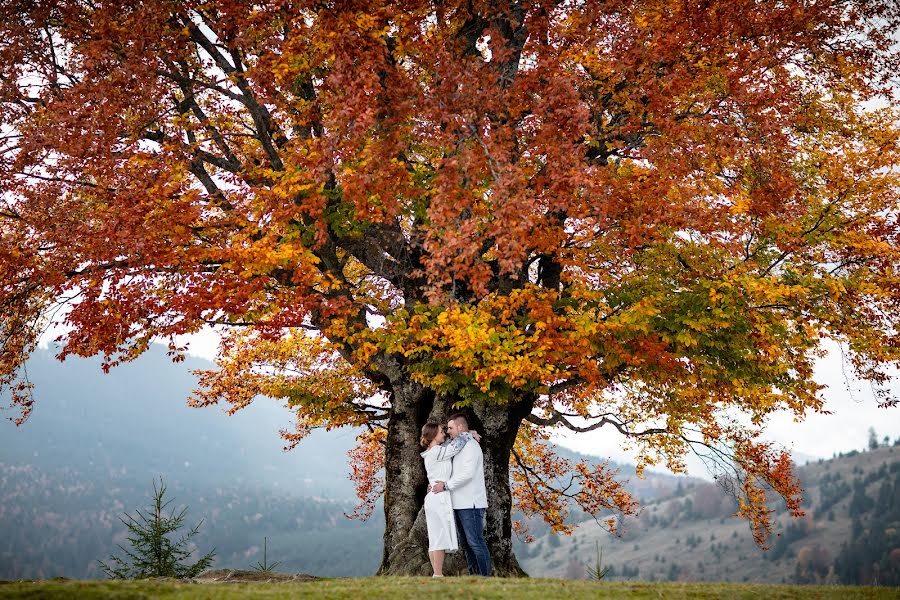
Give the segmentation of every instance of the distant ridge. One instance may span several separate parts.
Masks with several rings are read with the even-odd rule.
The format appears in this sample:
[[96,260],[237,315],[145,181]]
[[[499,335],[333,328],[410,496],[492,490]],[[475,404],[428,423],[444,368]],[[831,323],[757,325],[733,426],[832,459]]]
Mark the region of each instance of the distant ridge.
[[773,502],[775,527],[769,552],[761,550],[754,544],[746,521],[733,516],[737,503],[713,483],[692,482],[678,488],[671,496],[645,505],[639,518],[626,520],[622,538],[612,538],[592,521],[584,521],[571,537],[543,535],[518,556],[524,569],[534,576],[578,579],[586,577],[586,567],[594,565],[597,541],[603,546],[603,564],[612,567],[610,579],[638,579],[656,581],[745,581],[778,583],[861,584],[900,585],[900,443],[863,452],[852,451],[832,459],[815,461],[796,469],[804,490],[804,518],[792,518],[785,510],[783,502]]
[[18,428],[4,418],[0,424],[0,454],[5,462],[30,464],[49,471],[65,465],[74,466],[93,477],[132,475],[149,482],[154,475],[165,472],[173,481],[182,479],[194,482],[229,482],[268,487],[296,493],[339,499],[353,498],[346,453],[355,445],[355,430],[345,429],[326,434],[316,430],[292,452],[285,452],[278,430],[292,427],[292,413],[264,397],[230,417],[219,407],[189,408],[185,401],[197,383],[191,370],[213,368],[211,362],[189,356],[184,363],[172,363],[161,346],[155,345],[134,362],[121,365],[104,375],[98,358],[69,358],[61,363],[50,349],[38,349],[27,364],[28,374],[35,387],[36,407],[27,422]]

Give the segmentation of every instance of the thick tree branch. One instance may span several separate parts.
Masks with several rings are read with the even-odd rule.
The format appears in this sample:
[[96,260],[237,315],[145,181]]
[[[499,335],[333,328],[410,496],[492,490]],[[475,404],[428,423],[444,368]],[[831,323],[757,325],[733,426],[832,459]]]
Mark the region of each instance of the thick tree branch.
[[[266,107],[258,102],[244,74],[243,69],[239,63],[232,65],[227,58],[212,41],[201,30],[191,19],[184,19],[183,24],[188,30],[191,39],[207,52],[221,70],[234,77],[235,84],[242,93],[237,100],[243,104],[248,111],[256,128],[257,138],[266,154],[273,169],[277,171],[283,171],[284,165],[273,141],[273,133],[270,129],[272,124],[271,115]],[[208,22],[204,24],[213,31],[212,24]],[[232,53],[232,58],[239,56],[234,49]]]
[[[553,408],[551,418],[545,418],[532,414],[527,416],[525,419],[534,424],[541,426],[548,426],[561,425],[572,431],[579,433],[583,433],[595,430],[607,425],[611,425],[617,429],[620,433],[628,437],[637,437],[671,433],[667,428],[651,428],[640,431],[632,431],[628,429],[626,424],[616,419],[609,418],[610,413],[586,418],[599,418],[600,420],[587,426],[583,427],[576,426],[568,420],[567,415]],[[571,416],[581,416],[579,415],[568,415]]]

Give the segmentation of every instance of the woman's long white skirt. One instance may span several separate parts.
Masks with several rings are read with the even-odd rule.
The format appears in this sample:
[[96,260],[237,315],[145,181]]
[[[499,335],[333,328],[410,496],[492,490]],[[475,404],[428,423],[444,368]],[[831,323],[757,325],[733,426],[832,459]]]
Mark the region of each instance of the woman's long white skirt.
[[442,550],[451,552],[458,550],[458,538],[452,505],[449,491],[437,493],[428,493],[425,498],[424,505],[429,543],[429,551]]

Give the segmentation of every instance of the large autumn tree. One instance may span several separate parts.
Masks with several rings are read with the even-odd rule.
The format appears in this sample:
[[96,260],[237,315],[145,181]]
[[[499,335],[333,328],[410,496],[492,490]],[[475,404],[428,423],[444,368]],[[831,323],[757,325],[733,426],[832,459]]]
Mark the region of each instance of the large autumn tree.
[[293,445],[313,427],[367,426],[352,464],[366,510],[383,490],[386,526],[381,574],[414,573],[427,569],[421,508],[425,482],[417,442],[422,423],[463,407],[482,431],[489,498],[487,536],[498,574],[521,574],[511,548],[511,503],[564,531],[566,510],[575,507],[601,518],[636,509],[607,468],[562,462],[544,441],[554,428],[619,430],[642,466],[661,462],[677,470],[692,449],[731,469],[733,488],[762,545],[769,529],[766,491],[799,512],[799,489],[786,454],[759,437],[772,411],[822,411],[822,391],[811,376],[823,339],[839,342],[854,373],[883,392],[887,370],[900,359],[898,340],[898,126],[889,77],[900,69],[891,35],[899,21],[894,0],[397,1],[5,0],[0,7],[0,374],[21,423],[33,406],[23,364],[49,319],[65,321],[60,356],[103,354],[106,368],[141,355],[153,340],[168,340],[177,360],[180,336],[212,325],[225,332],[217,371],[203,372],[193,405],[226,402],[235,411],[261,395],[284,400],[297,412],[296,428],[281,433]]

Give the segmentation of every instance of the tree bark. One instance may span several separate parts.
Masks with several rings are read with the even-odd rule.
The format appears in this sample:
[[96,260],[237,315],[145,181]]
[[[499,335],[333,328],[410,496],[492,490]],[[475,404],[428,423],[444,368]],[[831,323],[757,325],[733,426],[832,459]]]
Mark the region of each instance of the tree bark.
[[385,451],[385,491],[384,498],[385,524],[383,558],[378,575],[420,575],[431,574],[427,551],[427,538],[424,515],[422,508],[427,487],[427,481],[419,443],[421,428],[427,420],[434,402],[433,395],[420,385],[407,381],[394,384]]
[[485,477],[488,501],[485,536],[491,555],[494,575],[509,577],[527,576],[518,563],[512,548],[512,521],[511,517],[512,503],[509,476],[510,457],[520,425],[533,408],[533,398],[529,397],[508,405],[476,403],[474,427],[483,433],[482,447],[484,454]]
[[[383,557],[378,575],[432,575],[428,553],[428,540],[423,504],[427,488],[427,481],[418,441],[422,425],[429,420],[444,422],[453,411],[451,399],[436,398],[421,386],[407,383],[394,386],[394,400],[389,420],[385,462],[385,527]],[[507,405],[479,403],[465,410],[471,427],[482,433],[486,485],[489,504],[486,514],[485,538],[490,552],[495,576],[527,576],[518,563],[512,550],[511,497],[509,482],[509,458],[521,421],[532,411],[533,397]],[[469,571],[462,551],[447,555],[444,565],[444,575],[466,575]]]

